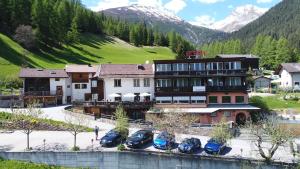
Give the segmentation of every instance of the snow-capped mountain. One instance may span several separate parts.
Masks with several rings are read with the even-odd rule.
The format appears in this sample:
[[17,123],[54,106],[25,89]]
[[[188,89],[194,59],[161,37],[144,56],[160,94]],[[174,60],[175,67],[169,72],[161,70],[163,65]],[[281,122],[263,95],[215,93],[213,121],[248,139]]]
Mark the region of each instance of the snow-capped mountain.
[[263,8],[260,8],[253,5],[248,4],[248,5],[238,7],[227,17],[223,20],[219,21],[215,23],[211,26],[209,27],[218,30],[220,30],[226,32],[233,32],[238,30],[246,25],[251,22],[255,20],[261,16],[266,12],[267,12],[267,9]]
[[165,33],[174,30],[179,33],[192,42],[196,44],[201,44],[210,42],[216,40],[223,39],[227,34],[223,32],[202,27],[192,25],[189,23],[183,20],[179,17],[175,15],[171,12],[156,7],[136,5],[130,5],[130,6],[107,9],[100,12],[102,12],[107,15],[126,20],[127,21],[135,23],[143,21],[149,26],[158,30]]

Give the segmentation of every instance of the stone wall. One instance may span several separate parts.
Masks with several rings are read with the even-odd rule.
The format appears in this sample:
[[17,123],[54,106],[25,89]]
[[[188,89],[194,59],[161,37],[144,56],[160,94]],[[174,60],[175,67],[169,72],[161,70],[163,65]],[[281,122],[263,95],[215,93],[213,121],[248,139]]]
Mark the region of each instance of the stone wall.
[[292,168],[291,164],[274,163],[270,165],[257,161],[252,161],[244,159],[233,159],[221,157],[209,157],[186,155],[179,155],[163,153],[145,152],[0,152],[0,157],[6,159],[28,161],[36,163],[40,163],[70,167],[82,167],[106,169],[244,169],[248,168],[273,169],[279,169]]

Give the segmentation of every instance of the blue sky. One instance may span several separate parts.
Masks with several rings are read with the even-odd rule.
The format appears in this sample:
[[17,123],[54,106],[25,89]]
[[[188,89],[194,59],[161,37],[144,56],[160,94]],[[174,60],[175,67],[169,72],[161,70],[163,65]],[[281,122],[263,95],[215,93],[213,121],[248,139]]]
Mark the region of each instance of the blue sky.
[[244,6],[249,4],[254,6],[258,9],[261,8],[265,10],[270,8],[280,2],[282,0],[82,0],[82,3],[87,7],[95,11],[115,7],[126,6],[132,4],[136,4],[148,6],[154,6],[165,10],[170,11],[176,15],[187,21],[196,23],[197,22],[215,22],[223,20],[234,10],[238,7]]

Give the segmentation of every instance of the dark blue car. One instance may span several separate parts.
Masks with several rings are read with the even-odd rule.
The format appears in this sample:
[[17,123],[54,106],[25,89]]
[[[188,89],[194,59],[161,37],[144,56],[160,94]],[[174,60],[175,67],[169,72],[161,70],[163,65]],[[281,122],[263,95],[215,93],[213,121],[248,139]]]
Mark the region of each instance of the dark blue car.
[[201,147],[201,143],[199,139],[197,138],[189,138],[185,139],[179,144],[178,149],[180,152],[185,153],[193,153],[200,149]]
[[222,152],[225,148],[225,144],[221,142],[214,139],[210,139],[207,143],[204,148],[205,152],[209,154],[221,154]]
[[103,147],[111,147],[116,146],[121,143],[125,140],[120,133],[113,129],[114,130],[111,130],[107,133],[101,138],[100,143]]
[[153,145],[155,148],[164,150],[171,149],[173,146],[174,148],[175,142],[175,136],[169,133],[164,131],[165,132],[161,132],[155,139],[154,138]]

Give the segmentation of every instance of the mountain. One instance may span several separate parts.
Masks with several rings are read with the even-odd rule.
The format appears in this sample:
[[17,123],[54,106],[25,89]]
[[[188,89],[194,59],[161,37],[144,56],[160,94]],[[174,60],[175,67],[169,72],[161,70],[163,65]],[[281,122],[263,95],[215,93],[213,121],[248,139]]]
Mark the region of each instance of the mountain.
[[145,22],[149,26],[158,30],[159,31],[166,33],[173,30],[177,32],[182,35],[193,43],[197,45],[223,39],[228,35],[221,31],[213,30],[206,28],[192,25],[171,13],[154,7],[148,6],[132,5],[130,6],[107,9],[99,12],[103,12],[106,15],[126,20],[126,21],[135,23],[140,22]]
[[217,22],[213,24],[210,28],[214,28],[214,29],[226,32],[233,32],[238,30],[246,25],[251,22],[255,20],[264,14],[264,13],[268,10],[264,8],[260,8],[253,5],[248,4],[248,5],[238,7],[227,17],[223,20]]
[[300,0],[283,0],[267,12],[256,20],[250,23],[238,31],[232,33],[231,38],[237,39],[241,39],[245,44],[247,46],[255,41],[255,37],[260,34],[273,36],[271,37],[278,39],[279,37],[283,37],[287,38],[292,47],[296,49],[300,49]]

